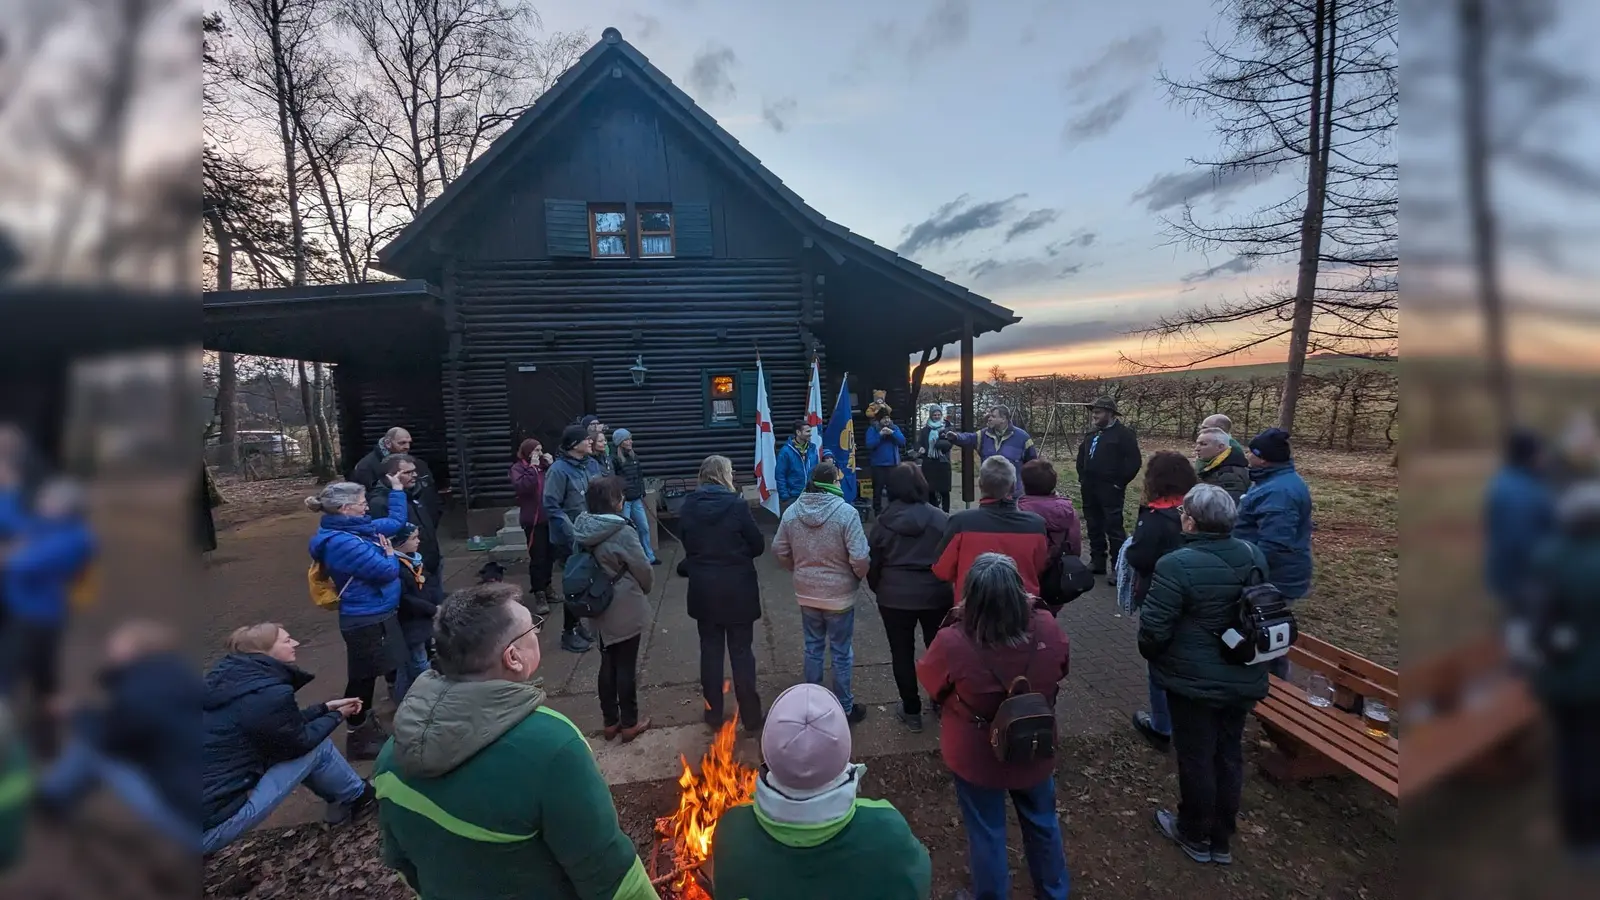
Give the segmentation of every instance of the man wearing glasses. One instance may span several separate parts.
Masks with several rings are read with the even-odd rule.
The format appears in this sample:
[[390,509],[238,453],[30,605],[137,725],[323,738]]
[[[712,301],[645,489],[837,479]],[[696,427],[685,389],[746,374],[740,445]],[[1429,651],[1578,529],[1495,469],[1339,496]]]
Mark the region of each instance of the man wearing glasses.
[[384,859],[422,897],[448,892],[474,896],[603,897],[633,900],[658,897],[630,840],[620,827],[610,792],[596,765],[585,737],[570,720],[547,705],[545,692],[533,679],[541,661],[539,634],[543,620],[528,611],[516,586],[501,583],[472,586],[448,596],[436,616],[436,665],[416,681],[395,715],[394,736],[374,767]]

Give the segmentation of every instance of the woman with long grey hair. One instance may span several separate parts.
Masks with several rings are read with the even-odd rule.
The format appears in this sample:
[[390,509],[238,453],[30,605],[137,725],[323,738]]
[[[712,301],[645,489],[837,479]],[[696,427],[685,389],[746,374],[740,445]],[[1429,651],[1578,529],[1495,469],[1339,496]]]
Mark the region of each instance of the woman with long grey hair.
[[304,499],[308,510],[321,513],[320,527],[309,543],[310,557],[324,568],[339,593],[339,628],[347,649],[347,683],[344,696],[361,700],[359,711],[347,717],[346,756],[356,760],[375,759],[385,739],[375,716],[370,716],[377,679],[406,666],[409,657],[398,617],[401,565],[389,540],[407,521],[406,494],[396,475],[390,475],[387,516],[373,520],[369,513],[365,487],[352,481],[326,484],[319,494]]
[[1028,691],[1043,695],[1053,708],[1068,667],[1069,642],[1048,610],[1028,597],[1014,559],[999,553],[983,553],[973,561],[963,586],[963,603],[952,612],[917,667],[919,680],[940,708],[942,758],[952,772],[967,837],[973,893],[980,897],[1006,897],[1009,890],[1005,807],[1008,796],[1016,810],[1035,896],[1063,900],[1068,896],[1069,880],[1056,806],[1053,754],[1021,762],[1001,762],[990,742],[991,725],[1017,676],[1026,676]]

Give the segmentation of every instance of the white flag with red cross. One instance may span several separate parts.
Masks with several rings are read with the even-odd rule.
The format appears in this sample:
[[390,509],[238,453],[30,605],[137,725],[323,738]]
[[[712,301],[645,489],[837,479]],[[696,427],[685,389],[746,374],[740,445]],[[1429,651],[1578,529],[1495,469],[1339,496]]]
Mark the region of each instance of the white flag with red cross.
[[779,514],[780,503],[776,483],[776,458],[775,437],[762,363],[758,355],[757,383],[755,463],[754,471],[755,479],[759,491],[761,504],[775,515]]
[[824,421],[822,415],[820,378],[818,362],[814,356],[812,363],[812,369],[805,421],[812,427],[810,442],[817,452],[817,459],[821,459],[823,441],[822,428]]

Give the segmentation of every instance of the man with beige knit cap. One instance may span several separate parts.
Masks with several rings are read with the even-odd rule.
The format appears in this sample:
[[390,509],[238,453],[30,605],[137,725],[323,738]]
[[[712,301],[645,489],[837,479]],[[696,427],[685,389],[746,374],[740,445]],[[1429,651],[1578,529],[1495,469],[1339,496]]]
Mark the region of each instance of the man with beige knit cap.
[[733,807],[723,815],[714,834],[710,868],[714,896],[764,900],[813,900],[820,897],[850,897],[859,900],[927,900],[931,891],[931,861],[927,849],[916,839],[904,817],[887,801],[858,797],[866,766],[850,763],[852,744],[850,724],[835,694],[819,685],[804,683],[785,690],[771,705],[761,737],[764,763],[752,803]]

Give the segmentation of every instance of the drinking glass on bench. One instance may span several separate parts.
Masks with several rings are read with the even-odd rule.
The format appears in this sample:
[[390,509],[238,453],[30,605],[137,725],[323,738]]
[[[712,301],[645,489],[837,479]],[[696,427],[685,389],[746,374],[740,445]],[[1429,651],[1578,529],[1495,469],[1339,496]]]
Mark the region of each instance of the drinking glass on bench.
[[1328,676],[1321,673],[1311,672],[1308,677],[1306,689],[1306,696],[1309,703],[1313,706],[1320,708],[1329,708],[1333,705],[1334,695],[1334,687]]

